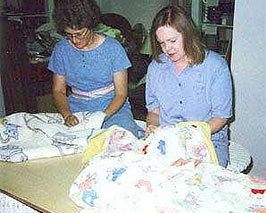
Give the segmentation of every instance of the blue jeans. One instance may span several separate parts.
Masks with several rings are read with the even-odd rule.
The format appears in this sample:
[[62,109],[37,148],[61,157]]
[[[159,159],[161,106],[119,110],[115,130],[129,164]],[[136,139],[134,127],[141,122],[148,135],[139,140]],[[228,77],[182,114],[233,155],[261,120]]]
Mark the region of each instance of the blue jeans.
[[130,109],[131,108],[121,108],[117,113],[112,116],[106,121],[103,124],[102,128],[107,128],[113,125],[117,125],[133,133],[138,139],[143,137],[145,132],[142,128],[138,126],[133,117],[133,115]]
[[[113,125],[117,125],[131,132],[138,138],[142,138],[144,135],[144,130],[136,124],[136,123],[132,114],[130,105],[128,101],[126,101],[119,111],[112,116],[106,121],[103,124],[102,128],[107,128]],[[74,112],[86,111],[90,112],[99,111],[103,111],[107,108],[113,97],[112,96],[108,96],[94,99],[86,98],[87,97],[81,98],[77,98],[73,96],[69,96],[68,100],[71,111]]]
[[214,143],[214,147],[218,158],[219,164],[221,166],[225,168],[227,167],[229,160],[229,148],[228,144],[226,145],[224,144]]
[[228,130],[228,126],[226,125],[218,132],[214,134],[213,134],[211,138],[217,155],[220,166],[224,167],[226,168],[228,164],[229,160],[229,147]]

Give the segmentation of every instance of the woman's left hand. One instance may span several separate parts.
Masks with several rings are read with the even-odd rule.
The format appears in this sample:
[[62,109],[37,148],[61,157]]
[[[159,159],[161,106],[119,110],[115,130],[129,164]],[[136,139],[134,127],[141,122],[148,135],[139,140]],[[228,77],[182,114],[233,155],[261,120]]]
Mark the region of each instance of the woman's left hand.
[[183,159],[184,158],[180,158],[171,164],[173,165],[171,166],[180,166],[184,165],[188,163],[188,161]]

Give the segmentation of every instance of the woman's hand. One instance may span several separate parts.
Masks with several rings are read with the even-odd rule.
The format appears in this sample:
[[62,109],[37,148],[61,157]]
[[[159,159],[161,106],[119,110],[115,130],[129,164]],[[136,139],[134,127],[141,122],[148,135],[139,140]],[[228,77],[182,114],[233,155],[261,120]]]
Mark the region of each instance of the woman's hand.
[[184,158],[180,158],[171,164],[173,165],[171,166],[180,166],[184,165],[188,163],[188,161],[183,159]]
[[66,89],[66,81],[64,76],[59,76],[61,75],[54,74],[53,77],[53,96],[55,103],[56,106],[58,110],[63,117],[65,122],[65,125],[69,127],[72,126],[77,125],[79,122],[76,116],[73,115],[69,107],[67,98]]
[[146,127],[144,138],[146,138],[152,133],[153,133],[156,128],[157,128],[159,127],[152,125],[150,125]]
[[155,109],[153,110],[148,112],[148,114],[146,118],[146,126],[147,126],[145,131],[145,135],[144,138],[147,138],[159,125],[159,109]]
[[[182,166],[188,163],[190,161],[186,160],[182,159],[184,158],[180,158],[171,164],[173,165],[171,166]],[[194,161],[194,166],[197,167],[201,162],[201,161],[197,159],[195,160]]]
[[77,125],[79,122],[78,118],[74,115],[72,114],[69,115],[64,118],[65,123],[64,124],[69,127]]

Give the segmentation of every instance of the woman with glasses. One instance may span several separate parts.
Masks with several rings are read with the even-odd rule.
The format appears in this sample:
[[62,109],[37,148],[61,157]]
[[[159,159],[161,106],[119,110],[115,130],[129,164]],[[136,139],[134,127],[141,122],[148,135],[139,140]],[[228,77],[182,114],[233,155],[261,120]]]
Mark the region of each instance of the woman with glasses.
[[232,85],[230,72],[226,61],[218,54],[205,48],[201,41],[195,25],[192,20],[181,7],[167,6],[158,12],[153,21],[151,32],[152,54],[153,60],[148,68],[146,83],[146,106],[148,110],[146,136],[148,136],[157,126],[169,125],[184,121],[201,121],[209,124],[212,135],[212,139],[220,164],[225,168],[229,160],[228,141],[228,120],[232,114]]
[[[126,53],[120,43],[114,39],[94,32],[93,29],[99,22],[100,12],[99,8],[94,0],[59,0],[54,3],[56,3],[53,15],[54,21],[59,32],[63,33],[66,36],[59,42],[55,46],[50,59],[48,67],[53,73],[53,94],[56,106],[63,117],[67,126],[73,126],[79,123],[78,118],[72,113],[83,111],[103,111],[106,115],[103,128],[107,128],[115,124],[120,126],[132,132],[135,136],[140,137],[143,130],[135,123],[127,97],[127,79],[128,77],[127,70],[131,65]],[[71,87],[71,94],[67,97],[67,87]]]

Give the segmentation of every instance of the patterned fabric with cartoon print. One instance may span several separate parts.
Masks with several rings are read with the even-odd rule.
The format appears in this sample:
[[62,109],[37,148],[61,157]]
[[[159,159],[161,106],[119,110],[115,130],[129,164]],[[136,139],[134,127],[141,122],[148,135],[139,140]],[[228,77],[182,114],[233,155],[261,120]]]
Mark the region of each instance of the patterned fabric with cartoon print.
[[217,159],[215,155],[213,146],[210,140],[210,132],[206,135],[203,130],[207,124],[199,122],[184,122],[174,126],[160,127],[145,140],[138,140],[129,132],[119,127],[114,126],[90,139],[89,145],[83,155],[83,162],[86,166],[81,172],[71,186],[69,196],[77,205],[84,208],[80,213],[137,213],[187,213],[198,212],[202,213],[247,212],[261,212],[266,210],[266,181],[259,181],[243,174],[236,174],[217,165]]
[[81,112],[76,114],[80,122],[77,126],[71,127],[64,126],[64,121],[62,117],[59,113],[39,113],[35,114],[25,113],[15,113],[6,117],[1,119],[0,128],[0,160],[10,162],[19,162],[33,159],[68,155],[83,152],[87,144],[89,137],[100,131],[101,126],[105,115],[103,112],[87,113],[89,112]]

